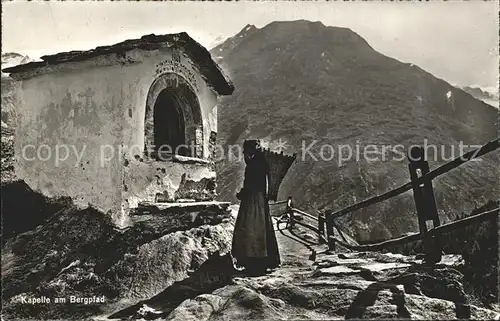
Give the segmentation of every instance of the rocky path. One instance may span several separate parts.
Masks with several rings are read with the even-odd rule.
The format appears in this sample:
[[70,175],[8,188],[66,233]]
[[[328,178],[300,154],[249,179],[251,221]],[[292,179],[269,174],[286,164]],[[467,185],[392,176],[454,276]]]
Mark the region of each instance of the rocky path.
[[[135,215],[133,227],[119,232],[111,227],[99,212],[90,209],[79,209],[71,204],[61,203],[56,209],[48,206],[45,199],[27,190],[29,202],[54,213],[37,227],[9,239],[2,249],[2,275],[4,303],[2,313],[6,320],[32,319],[89,320],[309,320],[329,320],[350,318],[473,319],[500,319],[498,306],[490,305],[485,309],[474,305],[464,292],[462,271],[467,271],[460,256],[448,256],[439,264],[431,268],[412,256],[366,252],[327,252],[325,246],[317,246],[316,236],[297,225],[292,231],[286,229],[284,224],[279,224],[276,230],[282,261],[281,267],[264,276],[252,277],[234,271],[229,253],[237,207],[213,208],[199,212],[183,211],[172,213]],[[89,297],[105,295],[102,303],[92,304],[70,302],[53,304],[26,304],[23,299]],[[15,195],[26,190],[24,184],[9,185]]]
[[138,304],[133,308],[133,312],[114,316],[122,319],[171,320],[324,320],[372,318],[421,319],[500,319],[500,313],[468,304],[461,282],[462,275],[455,269],[461,264],[461,258],[456,256],[445,256],[441,263],[433,268],[424,265],[417,258],[409,256],[363,252],[328,253],[324,247],[314,246],[315,238],[306,231],[298,229],[291,232],[284,229],[284,224],[280,224],[276,230],[282,261],[282,267],[264,276],[254,277],[233,275],[226,285],[221,284],[218,288],[180,300],[167,295]]
[[421,261],[414,258],[401,255],[369,253],[342,253],[330,254],[320,251],[313,262],[309,260],[310,250],[305,246],[291,240],[287,232],[277,233],[284,262],[281,268],[268,275],[259,277],[234,277],[234,284],[226,286],[211,293],[184,301],[164,320],[249,320],[280,319],[284,320],[369,318],[454,319],[460,318],[475,319],[499,319],[500,315],[493,311],[466,304],[466,297],[460,282],[461,274],[452,267],[461,264],[457,257],[448,256],[434,269],[423,266]]

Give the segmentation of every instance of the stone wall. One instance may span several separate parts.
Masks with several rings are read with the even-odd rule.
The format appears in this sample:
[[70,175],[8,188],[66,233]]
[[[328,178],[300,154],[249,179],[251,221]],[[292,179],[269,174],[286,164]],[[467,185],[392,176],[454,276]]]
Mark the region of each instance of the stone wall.
[[123,188],[124,190],[124,203],[127,208],[136,208],[141,201],[155,202],[159,196],[159,201],[174,201],[180,199],[193,199],[197,201],[204,201],[213,200],[215,196],[215,172],[204,163],[191,162],[178,160],[168,162],[142,159],[130,161],[125,167]]
[[[50,197],[70,196],[78,206],[92,206],[99,210],[110,214],[117,225],[124,226],[128,224],[128,208],[141,200],[151,200],[151,195],[160,192],[159,187],[164,187],[173,201],[183,179],[195,182],[215,180],[215,172],[211,169],[209,157],[209,142],[211,131],[216,132],[216,110],[217,96],[198,73],[186,56],[177,51],[173,60],[171,51],[144,51],[135,49],[124,54],[110,54],[79,62],[72,62],[46,67],[43,73],[34,73],[22,81],[20,116],[17,122],[15,147],[16,161],[15,170],[19,178],[25,180],[30,187]],[[149,90],[154,81],[163,74],[172,72],[180,74],[192,86],[200,105],[203,127],[203,160],[195,161],[196,165],[179,162],[159,164],[144,158],[144,131],[145,107]],[[200,187],[200,194],[207,194],[204,187]],[[163,183],[155,186],[159,178]]]

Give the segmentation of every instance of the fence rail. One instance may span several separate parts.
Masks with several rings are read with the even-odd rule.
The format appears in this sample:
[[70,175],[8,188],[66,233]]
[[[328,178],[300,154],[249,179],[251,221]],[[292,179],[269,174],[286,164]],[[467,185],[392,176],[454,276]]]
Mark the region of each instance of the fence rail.
[[288,200],[280,200],[282,201],[278,201],[271,203],[269,204],[271,205],[277,205],[284,204],[288,202]]
[[[287,204],[286,212],[279,221],[286,220],[288,228],[293,228],[296,223],[317,233],[319,242],[327,242],[330,249],[334,249],[337,244],[349,249],[364,251],[376,251],[387,247],[411,242],[421,239],[426,240],[428,245],[425,250],[427,261],[436,262],[441,259],[441,251],[439,245],[439,235],[489,218],[500,213],[498,208],[446,224],[440,226],[432,185],[432,180],[463,164],[500,148],[500,137],[485,144],[479,148],[468,152],[430,171],[422,148],[417,148],[416,153],[421,157],[415,160],[409,156],[410,163],[409,165],[411,181],[405,184],[380,195],[375,196],[337,211],[327,211],[320,213],[317,217],[294,207],[291,196],[287,200],[279,201],[272,204]],[[406,236],[372,244],[358,245],[349,244],[343,232],[335,222],[336,219],[352,212],[397,196],[412,189],[413,190],[419,221],[420,232]],[[302,221],[304,217],[314,221],[317,227]],[[426,224],[429,220],[433,222],[433,228],[427,231]],[[336,239],[334,229],[338,232],[342,240]],[[301,221],[296,214],[300,215]],[[410,150],[409,155],[414,151]],[[417,177],[420,171],[421,176]]]
[[[318,241],[321,243],[327,243],[327,237],[325,234],[325,219],[323,214],[321,214],[317,217],[294,207],[293,206],[292,199],[290,196],[287,200],[277,202],[269,204],[271,205],[287,203],[287,207],[285,212],[278,221],[278,223],[285,221],[287,225],[286,227],[291,229],[297,224],[315,232],[318,236]],[[303,217],[313,221],[316,226],[310,224],[303,221]]]
[[492,217],[499,215],[499,208],[473,215],[469,217],[459,220],[442,225],[428,231],[427,234],[417,233],[377,243],[354,246],[330,236],[329,239],[332,242],[337,243],[346,248],[351,250],[362,251],[378,251],[388,247],[406,244],[431,236],[436,236],[476,223],[488,220]]
[[468,152],[441,166],[421,177],[413,182],[409,182],[401,186],[380,195],[378,195],[332,213],[327,213],[327,215],[331,215],[335,218],[343,216],[352,212],[366,207],[386,200],[392,198],[412,189],[413,184],[420,184],[433,179],[471,160],[482,156],[499,148],[500,148],[500,137],[487,143],[478,149]]
[[318,221],[318,218],[312,215],[300,210],[296,208],[291,207],[293,208],[291,210],[295,213],[301,214],[302,216],[307,217],[314,220]]

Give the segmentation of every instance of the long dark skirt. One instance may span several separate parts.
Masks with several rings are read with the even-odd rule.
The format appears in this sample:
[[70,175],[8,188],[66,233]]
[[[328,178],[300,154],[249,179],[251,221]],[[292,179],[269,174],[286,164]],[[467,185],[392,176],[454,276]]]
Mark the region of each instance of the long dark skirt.
[[263,192],[243,195],[235,225],[232,243],[232,254],[238,265],[246,267],[248,269],[258,269],[275,268],[280,265],[280,256],[275,233],[269,210],[269,204]]

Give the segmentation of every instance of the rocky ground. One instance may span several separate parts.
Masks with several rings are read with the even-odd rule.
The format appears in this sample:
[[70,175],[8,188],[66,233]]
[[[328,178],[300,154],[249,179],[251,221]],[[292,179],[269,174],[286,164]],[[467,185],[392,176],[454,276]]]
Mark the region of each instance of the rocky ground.
[[[221,266],[220,261],[230,250],[232,216],[226,205],[218,205],[194,212],[184,208],[164,215],[133,215],[134,226],[126,230],[115,230],[105,215],[91,208],[83,209],[76,208],[69,200],[59,200],[56,206],[18,182],[15,188],[10,184],[2,186],[2,194],[11,187],[18,198],[2,198],[2,212],[4,219],[3,234],[10,236],[2,243],[2,316],[7,320],[34,319],[66,319],[81,320],[112,312],[135,304],[140,301],[157,295],[173,284],[188,278],[194,271],[199,273],[208,265]],[[83,298],[104,297],[104,302],[86,304],[82,302],[71,302],[71,297]],[[27,189],[20,203],[19,190]],[[65,298],[66,302],[54,302],[58,298]],[[25,217],[19,215],[25,212],[32,214]],[[39,215],[41,220],[33,221]]]
[[0,151],[1,155],[1,177],[0,177],[2,184],[5,182],[10,182],[15,179],[14,170],[14,150],[13,146],[14,138],[14,130],[7,125],[2,121],[1,130],[1,147]]
[[[460,155],[459,144],[480,145],[498,137],[498,110],[411,63],[400,62],[375,51],[367,41],[350,29],[322,25],[321,22],[299,21],[276,21],[260,28],[250,25],[211,50],[212,55],[228,74],[235,85],[234,93],[221,99],[218,108],[218,140],[228,152],[233,145],[241,145],[245,139],[258,139],[273,150],[281,150],[287,154],[298,153],[297,158],[280,186],[280,200],[292,195],[296,207],[311,213],[327,210],[336,211],[371,197],[382,194],[409,181],[408,163],[404,154],[411,145],[428,146],[430,169],[435,168]],[[500,153],[496,152],[483,156],[480,161],[465,164],[432,181],[442,224],[452,221],[457,213],[466,212],[498,198],[500,191],[498,182]],[[395,237],[418,230],[412,193],[408,192],[392,199],[356,211],[343,222],[344,228],[362,242]],[[218,164],[217,185],[220,200],[236,202],[235,194],[242,185],[244,163],[235,157],[227,157]]]
[[[133,214],[134,226],[126,230],[115,230],[102,214],[90,208],[78,209],[68,200],[50,200],[30,190],[22,181],[2,185],[3,242],[2,247],[2,317],[6,320],[38,319],[91,320],[274,320],[368,318],[452,319],[457,318],[480,319],[500,319],[499,305],[481,299],[493,295],[494,287],[481,286],[470,291],[483,278],[485,282],[495,283],[493,250],[496,221],[486,222],[475,229],[464,231],[474,241],[464,244],[454,241],[465,236],[455,235],[447,243],[478,250],[465,251],[463,255],[446,255],[441,263],[431,269],[410,251],[407,255],[384,253],[338,251],[330,254],[324,245],[317,245],[317,237],[298,226],[290,232],[283,223],[275,225],[283,265],[266,276],[250,277],[235,271],[229,254],[234,221],[239,207],[219,203],[200,211],[180,208],[176,211]],[[83,302],[54,303],[55,298],[72,298],[104,297],[105,301],[87,304]],[[30,303],[25,300],[50,298],[52,303]],[[481,273],[470,274],[471,268]],[[492,267],[483,271],[482,265]]]
[[215,320],[312,319],[358,319],[362,318],[377,319],[454,319],[458,318],[475,319],[499,319],[500,313],[467,304],[467,300],[460,283],[461,274],[452,267],[458,263],[452,259],[432,269],[421,265],[419,261],[409,257],[390,255],[377,255],[373,253],[358,253],[344,254],[340,253],[331,255],[319,255],[313,265],[303,264],[292,264],[267,276],[255,278],[235,278],[234,283],[213,292],[185,301],[167,316],[165,320]]
[[[202,289],[198,277],[183,281],[159,295],[100,319],[131,320],[283,320],[355,319],[366,318],[382,319],[393,318],[418,319],[500,319],[497,306],[488,309],[470,304],[470,299],[464,290],[462,283],[463,275],[459,270],[464,263],[460,255],[445,255],[441,263],[433,268],[424,264],[417,257],[390,253],[352,252],[329,253],[324,246],[316,246],[316,237],[300,229],[290,232],[281,224],[276,230],[283,262],[281,267],[268,275],[256,277],[234,274],[229,278],[221,276],[219,269],[229,271],[230,260],[220,261],[226,268],[214,269],[212,280],[222,286],[211,291],[206,287]],[[205,273],[204,279],[211,278]],[[180,297],[174,294],[181,293]]]

